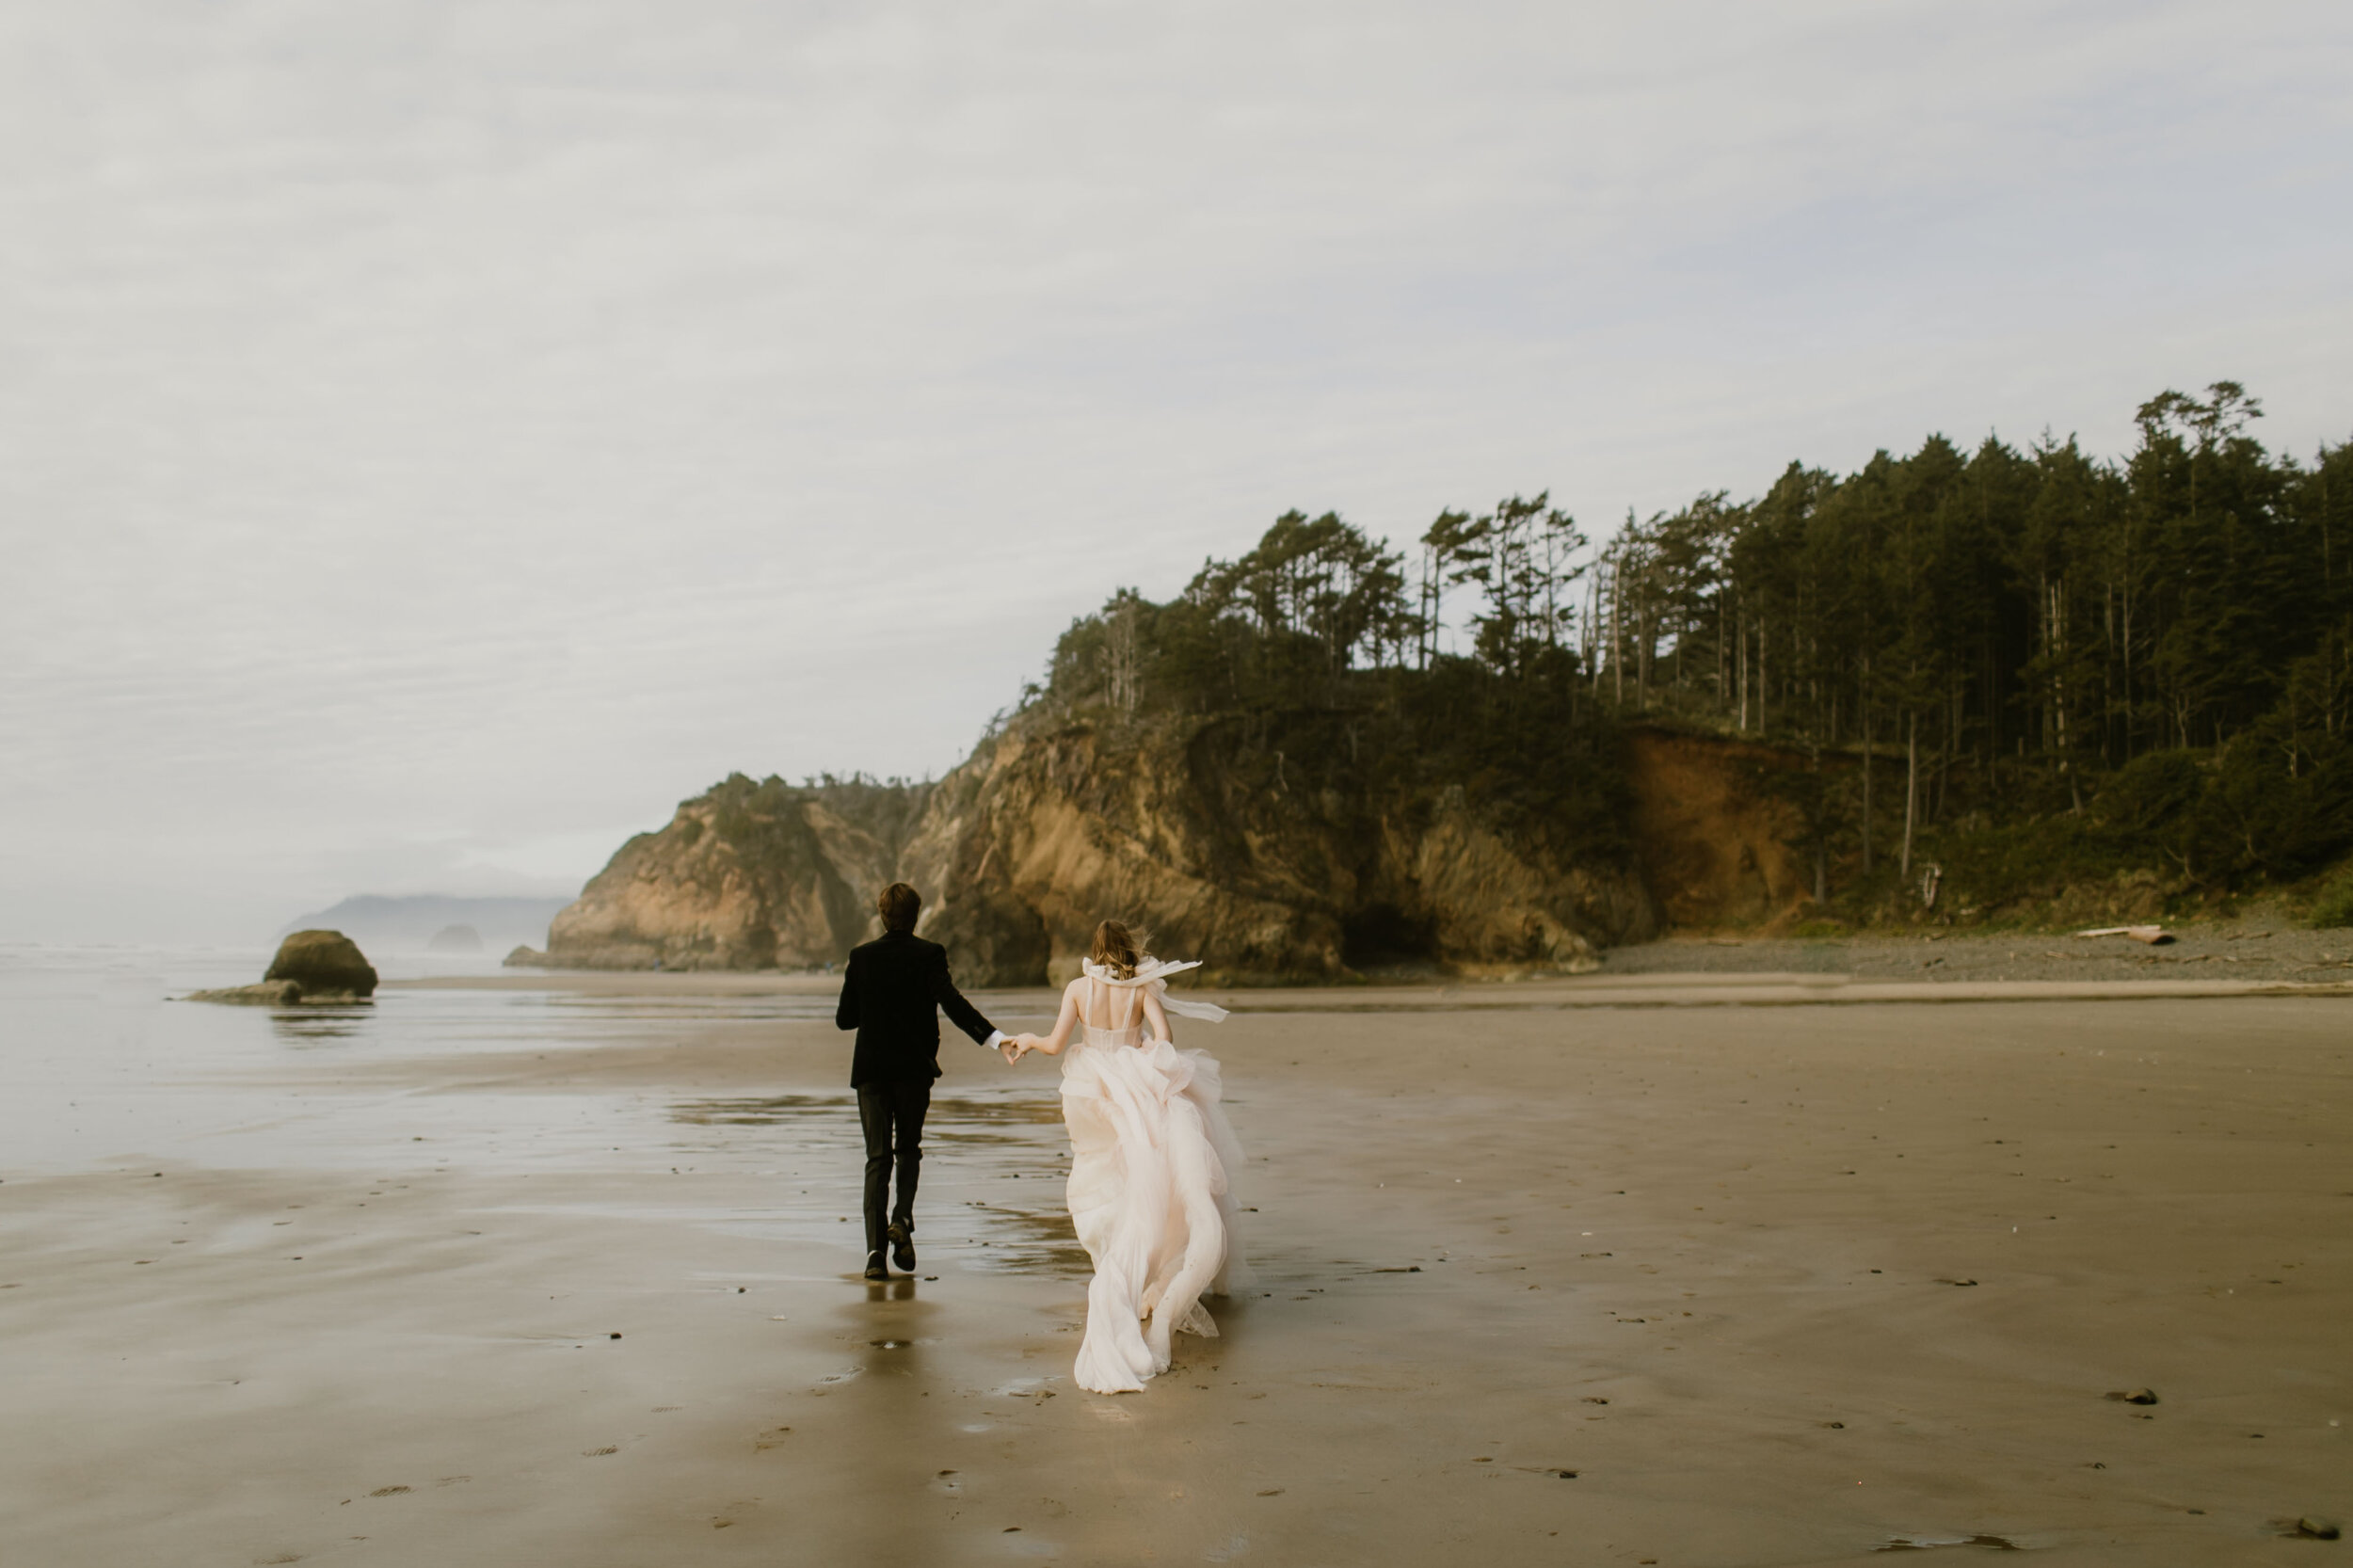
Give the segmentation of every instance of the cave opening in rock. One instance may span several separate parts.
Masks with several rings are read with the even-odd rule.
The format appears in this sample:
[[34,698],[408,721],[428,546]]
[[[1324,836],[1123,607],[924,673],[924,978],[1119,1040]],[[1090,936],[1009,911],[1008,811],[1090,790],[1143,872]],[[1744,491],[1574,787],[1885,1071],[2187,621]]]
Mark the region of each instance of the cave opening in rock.
[[1404,968],[1427,968],[1435,963],[1435,935],[1433,922],[1390,904],[1375,904],[1347,914],[1342,920],[1343,962],[1358,972]]

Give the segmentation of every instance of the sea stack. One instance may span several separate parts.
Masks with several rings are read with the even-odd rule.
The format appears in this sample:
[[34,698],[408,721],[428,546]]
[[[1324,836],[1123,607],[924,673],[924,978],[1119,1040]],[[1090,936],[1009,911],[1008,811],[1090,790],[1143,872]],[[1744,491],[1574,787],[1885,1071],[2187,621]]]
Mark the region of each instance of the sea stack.
[[478,953],[483,950],[484,943],[479,931],[472,924],[456,923],[445,926],[429,938],[425,948],[431,952]]
[[356,944],[340,932],[328,930],[298,931],[284,939],[264,977],[264,982],[290,981],[298,985],[303,1001],[370,998],[379,978]]

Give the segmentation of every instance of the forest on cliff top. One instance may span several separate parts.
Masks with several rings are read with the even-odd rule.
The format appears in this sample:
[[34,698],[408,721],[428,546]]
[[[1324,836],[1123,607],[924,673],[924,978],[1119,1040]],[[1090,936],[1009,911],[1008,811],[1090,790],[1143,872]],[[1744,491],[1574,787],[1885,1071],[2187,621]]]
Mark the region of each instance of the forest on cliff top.
[[2021,451],[1991,436],[1968,452],[1940,435],[1842,476],[1793,461],[1764,495],[1736,503],[1721,489],[1623,527],[1598,546],[1543,493],[1438,515],[1409,556],[1332,514],[1285,514],[1240,558],[1209,561],[1173,600],[1124,589],[1061,636],[1046,681],[1025,693],[1023,715],[1138,723],[1216,720],[1241,728],[1235,757],[1276,781],[1421,794],[1446,790],[1561,850],[1614,860],[1627,852],[1620,726],[1657,722],[1772,743],[1803,756],[1805,765],[1759,773],[1758,787],[1785,799],[1824,908],[1858,920],[2024,917],[2071,885],[2137,881],[2177,904],[2312,878],[2353,848],[2353,443],[2324,447],[2309,461],[2269,452],[2252,433],[2262,405],[2233,382],[2196,396],[2167,391],[2138,408],[2133,451],[2110,461],[2047,436]]

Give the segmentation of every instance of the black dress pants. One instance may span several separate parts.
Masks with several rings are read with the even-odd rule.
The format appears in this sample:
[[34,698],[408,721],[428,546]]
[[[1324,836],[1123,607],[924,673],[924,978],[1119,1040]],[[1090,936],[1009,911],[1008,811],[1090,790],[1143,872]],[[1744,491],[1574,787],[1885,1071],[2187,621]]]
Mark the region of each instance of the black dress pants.
[[[913,1229],[913,1206],[920,1176],[921,1135],[932,1089],[930,1078],[874,1080],[857,1086],[856,1092],[867,1157],[864,1178],[864,1217],[868,1253],[879,1252],[887,1245],[887,1226],[895,1222]],[[894,1162],[897,1176],[896,1205],[891,1202],[890,1182]]]

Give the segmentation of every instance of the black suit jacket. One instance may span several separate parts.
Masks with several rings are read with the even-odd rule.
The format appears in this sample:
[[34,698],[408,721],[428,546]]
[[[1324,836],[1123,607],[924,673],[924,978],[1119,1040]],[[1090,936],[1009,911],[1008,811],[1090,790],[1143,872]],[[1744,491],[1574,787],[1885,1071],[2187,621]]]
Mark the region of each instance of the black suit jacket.
[[952,1022],[980,1044],[986,1044],[995,1028],[961,995],[952,981],[945,948],[907,933],[891,932],[851,952],[837,1014],[838,1029],[856,1031],[851,1086],[888,1079],[938,1077],[938,1009],[944,1008]]

